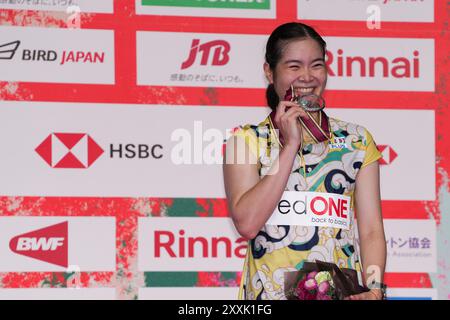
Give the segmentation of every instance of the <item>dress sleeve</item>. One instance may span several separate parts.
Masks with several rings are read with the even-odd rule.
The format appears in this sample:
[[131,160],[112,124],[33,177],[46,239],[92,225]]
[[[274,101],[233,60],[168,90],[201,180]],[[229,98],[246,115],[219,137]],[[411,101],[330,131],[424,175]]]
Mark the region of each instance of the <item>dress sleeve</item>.
[[259,157],[259,153],[258,140],[255,130],[251,127],[253,126],[247,124],[243,126],[239,126],[233,129],[232,136],[236,136],[237,138],[241,138],[249,148],[249,149],[252,153],[257,159]]
[[370,132],[366,129],[365,130],[365,135],[363,141],[363,147],[365,150],[365,154],[363,162],[362,167],[364,167],[381,158],[382,158],[382,154],[381,153],[378,149],[376,144]]

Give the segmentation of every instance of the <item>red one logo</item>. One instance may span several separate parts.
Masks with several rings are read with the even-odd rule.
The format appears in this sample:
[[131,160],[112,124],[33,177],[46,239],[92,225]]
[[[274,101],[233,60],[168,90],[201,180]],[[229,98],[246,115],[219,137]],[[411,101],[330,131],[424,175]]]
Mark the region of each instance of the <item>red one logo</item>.
[[29,257],[35,259],[67,268],[68,266],[68,221],[27,233],[22,234],[11,239],[9,245],[11,251],[17,254]]
[[88,134],[82,133],[51,133],[35,150],[52,168],[88,168],[105,152]]
[[224,40],[216,40],[204,43],[200,45],[200,39],[193,39],[191,46],[190,53],[187,59],[182,63],[181,68],[182,70],[191,67],[195,63],[196,59],[198,53],[201,53],[201,58],[200,65],[207,65],[209,61],[211,51],[213,50],[211,65],[215,66],[219,66],[226,65],[229,61],[230,44]]

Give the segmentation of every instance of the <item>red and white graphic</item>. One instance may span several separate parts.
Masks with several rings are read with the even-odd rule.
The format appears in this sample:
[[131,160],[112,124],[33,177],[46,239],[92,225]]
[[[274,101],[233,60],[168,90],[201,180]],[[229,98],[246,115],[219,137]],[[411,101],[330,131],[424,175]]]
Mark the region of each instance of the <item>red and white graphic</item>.
[[386,272],[427,272],[434,273],[437,269],[437,261],[436,222],[431,219],[384,219],[384,226],[387,249],[387,253]]
[[[263,72],[265,36],[254,35],[219,34],[175,32],[157,32],[137,31],[136,37],[137,45],[137,85],[159,85],[201,87],[255,88],[261,88],[266,86],[266,80]],[[160,44],[156,47],[154,43]],[[170,46],[171,50],[167,50]]]
[[431,110],[401,110],[379,109],[359,109],[329,108],[326,113],[332,117],[349,121],[361,125],[369,131],[382,154],[380,176],[381,196],[383,200],[408,200],[412,201],[423,200],[432,200],[436,199],[435,172],[436,167],[435,132],[435,112]]
[[35,150],[52,168],[88,168],[105,152],[88,134],[82,133],[51,133]]
[[202,218],[194,217],[172,218],[154,217],[150,218],[139,218],[138,235],[139,239],[138,250],[139,271],[240,271],[247,248],[247,241],[238,234],[230,218]]
[[[263,69],[265,45],[267,39],[266,35],[202,34],[166,32],[151,32],[137,31],[137,65],[138,85],[159,85],[201,87],[266,88],[268,83],[264,76]],[[324,37],[327,44],[326,60],[329,76],[327,88],[333,90],[406,91],[410,90],[430,92],[435,90],[434,39],[342,37]],[[159,46],[151,45],[158,42]],[[166,50],[169,46],[173,50]]]
[[115,241],[116,232],[115,223],[115,218],[111,217],[0,217],[0,272],[68,272],[115,271],[116,258]]
[[43,288],[0,288],[0,300],[112,300],[116,299],[116,288],[82,288],[78,287],[74,288],[72,287],[64,288],[52,287],[50,288],[47,287]]
[[353,220],[353,214],[350,208],[350,197],[337,194],[329,193],[290,191],[285,191],[273,213],[266,223],[269,225],[299,225],[308,226],[331,227],[343,229],[347,230],[351,228],[351,223]]
[[433,92],[435,88],[435,72],[434,39],[371,38],[357,37],[324,37],[327,44],[327,50],[326,61],[329,75],[327,89],[343,90],[398,91],[413,91]]
[[227,41],[223,40],[217,40],[211,41],[201,44],[199,39],[193,39],[189,56],[182,64],[181,67],[182,70],[191,67],[197,59],[197,55],[200,55],[201,57],[200,65],[206,66],[210,60],[210,55],[212,55],[212,60],[208,65],[215,66],[222,66],[227,64],[229,60],[230,45]]
[[382,158],[380,159],[379,160],[380,165],[386,165],[390,164],[396,159],[398,155],[394,150],[393,148],[387,145],[377,145],[378,150],[382,153]]
[[9,246],[10,250],[17,254],[25,256],[52,264],[67,268],[68,266],[68,244],[69,240],[68,235],[68,221],[19,235],[10,240]]
[[397,0],[359,0],[321,1],[297,0],[298,19],[303,21],[306,20],[320,20],[331,21],[335,20],[344,21],[370,21],[377,18],[381,21],[381,25],[385,22],[434,22],[434,0],[405,0],[401,1]]
[[56,28],[52,28],[1,26],[0,51],[0,81],[30,82],[45,83],[72,83],[95,84],[115,84],[114,32],[110,30],[100,30]]
[[113,0],[99,0],[95,1],[89,0],[83,0],[69,1],[65,0],[63,1],[59,0],[57,1],[0,1],[0,8],[4,9],[23,10],[29,10],[50,11],[54,11],[70,13],[72,9],[72,12],[76,8],[79,10],[76,12],[90,13],[113,13]]
[[[160,5],[149,4],[148,0],[146,5],[142,0],[135,0],[135,6],[137,15],[143,14],[163,16],[176,16],[199,17],[218,17],[260,19],[272,19],[276,18],[276,14],[277,0],[237,0],[239,1],[233,0],[230,1],[224,0],[219,1],[215,0],[210,0],[204,1],[200,0],[184,1],[172,1],[174,0],[165,1],[165,5],[161,5],[162,1],[159,1]],[[260,3],[268,3],[269,7],[261,9],[252,8],[255,2]],[[235,7],[227,3],[233,4],[233,3],[239,2],[245,7]],[[206,7],[204,2],[208,2]],[[248,3],[249,7],[244,6]]]

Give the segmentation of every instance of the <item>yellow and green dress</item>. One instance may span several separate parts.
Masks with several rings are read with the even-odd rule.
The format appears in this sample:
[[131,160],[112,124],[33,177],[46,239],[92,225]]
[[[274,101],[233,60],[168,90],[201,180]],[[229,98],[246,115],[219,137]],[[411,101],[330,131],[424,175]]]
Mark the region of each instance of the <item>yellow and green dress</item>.
[[[350,268],[356,270],[361,284],[362,284],[360,255],[357,240],[357,225],[354,219],[354,193],[357,174],[361,168],[379,159],[381,155],[370,133],[362,126],[329,117],[332,136],[331,141],[316,143],[305,141],[295,160],[286,186],[285,191],[303,191],[333,193],[350,197],[350,222],[348,230],[332,227],[289,225],[264,225],[255,238],[250,240],[244,265],[238,299],[257,300],[273,300],[286,299],[284,291],[284,273],[301,269],[304,262],[318,260],[335,263],[342,268]],[[279,153],[282,146],[269,115],[266,119],[257,125],[248,125],[240,126],[234,131],[234,135],[244,138],[250,149],[257,157],[260,179],[265,176]]]

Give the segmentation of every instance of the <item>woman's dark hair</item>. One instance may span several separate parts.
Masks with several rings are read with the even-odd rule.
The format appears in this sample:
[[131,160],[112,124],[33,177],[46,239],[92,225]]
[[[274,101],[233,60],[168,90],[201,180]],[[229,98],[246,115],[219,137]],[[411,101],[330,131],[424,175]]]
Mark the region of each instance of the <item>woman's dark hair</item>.
[[[320,35],[311,27],[305,24],[296,22],[291,22],[279,26],[273,31],[268,40],[266,47],[265,61],[267,62],[271,70],[274,71],[277,64],[281,58],[283,50],[287,44],[294,40],[305,38],[310,38],[316,41],[320,45],[325,59],[326,47],[326,43]],[[274,111],[279,102],[279,98],[276,92],[273,84],[270,84],[266,90],[266,98],[268,104]]]

